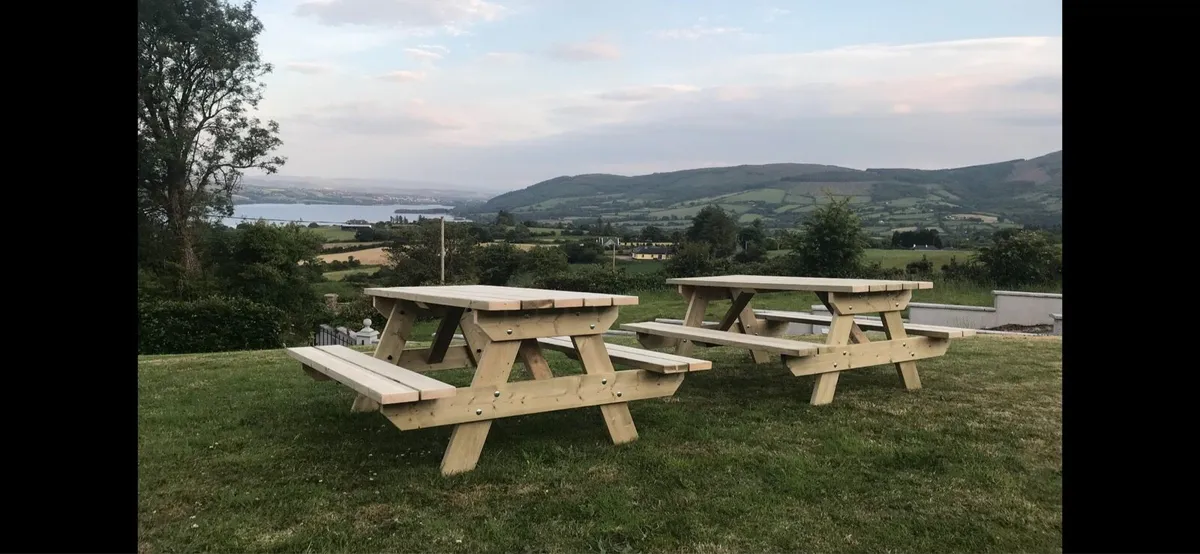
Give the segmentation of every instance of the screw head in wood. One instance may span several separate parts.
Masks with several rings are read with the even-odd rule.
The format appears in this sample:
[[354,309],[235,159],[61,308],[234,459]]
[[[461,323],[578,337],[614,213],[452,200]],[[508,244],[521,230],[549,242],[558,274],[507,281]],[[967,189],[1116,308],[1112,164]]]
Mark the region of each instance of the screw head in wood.
[[497,390],[495,391],[494,392],[494,397],[499,397],[501,394],[501,392]]
[[390,361],[393,360],[393,355],[388,355],[386,359]]
[[595,324],[590,324],[590,329],[595,329]]
[[481,415],[482,413],[482,409],[478,409],[475,411],[476,415]]
[[603,378],[601,382],[603,386],[603,384],[607,384],[607,379],[605,378]]
[[837,368],[838,366],[837,362],[836,364],[835,362],[833,365],[834,368]]
[[513,330],[512,329],[508,329],[506,332],[507,335],[511,335],[513,332]]
[[622,396],[622,392],[619,391],[615,393],[617,397],[621,397]]

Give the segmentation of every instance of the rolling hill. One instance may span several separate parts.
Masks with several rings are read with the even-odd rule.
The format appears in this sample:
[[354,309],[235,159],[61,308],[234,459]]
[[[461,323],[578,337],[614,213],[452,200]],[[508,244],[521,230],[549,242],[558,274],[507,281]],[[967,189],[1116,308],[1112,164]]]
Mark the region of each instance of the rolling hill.
[[690,217],[707,205],[716,203],[745,221],[761,218],[768,227],[793,226],[819,203],[827,201],[826,192],[852,199],[869,230],[882,235],[894,230],[920,226],[940,228],[949,233],[980,231],[1025,224],[1053,225],[1062,221],[1062,150],[1036,158],[941,170],[889,168],[856,169],[816,164],[775,164],[696,169],[637,176],[597,174],[558,177],[494,197],[474,211],[481,214],[509,210],[523,219],[549,220],[604,217],[605,221],[622,222],[632,225],[684,226]]

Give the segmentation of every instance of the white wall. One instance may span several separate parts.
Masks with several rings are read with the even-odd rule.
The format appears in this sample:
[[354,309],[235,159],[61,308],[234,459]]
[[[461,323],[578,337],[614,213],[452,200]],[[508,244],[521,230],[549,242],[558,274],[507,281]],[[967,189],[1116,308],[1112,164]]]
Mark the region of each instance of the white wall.
[[1062,294],[1009,291],[993,291],[994,303],[997,312],[1000,325],[1009,324],[1029,325],[1046,324],[1052,324],[1053,320],[1050,314],[1062,312]]
[[919,324],[978,329],[998,326],[996,308],[985,307],[911,302],[909,306],[909,320],[915,324]]

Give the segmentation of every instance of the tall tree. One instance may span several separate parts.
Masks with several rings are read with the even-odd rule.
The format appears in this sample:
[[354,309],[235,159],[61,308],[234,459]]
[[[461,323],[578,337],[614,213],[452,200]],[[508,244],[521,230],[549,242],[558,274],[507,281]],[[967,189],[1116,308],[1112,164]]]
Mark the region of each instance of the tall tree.
[[[441,278],[441,233],[440,222],[436,219],[429,219],[405,227],[402,236],[396,238],[386,249],[389,263],[386,271],[380,271],[381,278],[390,285],[405,286],[438,285]],[[445,279],[447,284],[473,282],[476,278],[478,249],[474,238],[469,232],[470,224],[446,222],[445,227]]]
[[182,272],[181,284],[200,273],[195,223],[214,214],[232,215],[232,195],[241,186],[242,170],[254,168],[273,174],[286,160],[269,154],[281,145],[276,121],[262,122],[252,115],[262,97],[263,86],[257,81],[272,69],[259,58],[257,39],[263,27],[252,11],[253,1],[234,6],[222,0],[139,0],[138,9],[138,178],[139,208],[145,215],[146,225],[159,225],[168,232],[174,251],[173,261]]
[[802,225],[802,232],[795,240],[795,247],[790,258],[790,269],[794,274],[818,277],[853,277],[859,272],[867,241],[860,219],[850,206],[850,197],[837,198],[828,195],[829,202],[814,210]]
[[659,227],[652,225],[647,225],[641,230],[640,237],[642,240],[650,242],[661,242],[667,239],[666,233]]
[[738,228],[735,220],[726,212],[716,205],[710,205],[705,207],[693,218],[693,222],[686,235],[689,242],[705,242],[711,247],[713,257],[723,258],[732,255],[736,249]]

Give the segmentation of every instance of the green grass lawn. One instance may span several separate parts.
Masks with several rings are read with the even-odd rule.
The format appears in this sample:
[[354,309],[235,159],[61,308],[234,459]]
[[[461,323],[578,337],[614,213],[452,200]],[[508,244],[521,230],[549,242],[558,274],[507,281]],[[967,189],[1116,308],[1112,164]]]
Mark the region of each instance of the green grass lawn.
[[[333,382],[313,382],[281,351],[140,357],[138,364],[139,430],[139,552],[640,552],[1060,552],[1062,535],[1061,339],[980,337],[955,341],[946,357],[919,362],[924,389],[906,393],[891,367],[864,368],[843,374],[833,404],[816,408],[807,404],[814,377],[796,378],[778,365],[751,365],[745,352],[722,348],[699,351],[716,369],[689,375],[675,397],[630,403],[640,439],[618,447],[611,445],[597,407],[504,419],[493,425],[476,471],[449,478],[440,477],[439,465],[451,427],[400,432],[377,413],[350,414],[353,391]],[[556,352],[546,356],[559,374],[578,373],[575,364]],[[468,371],[436,373],[437,378],[462,386],[470,382]]]
[[[921,260],[923,256],[927,257],[936,270],[940,270],[941,266],[949,263],[951,258],[955,257],[960,264],[965,262],[976,253],[970,250],[934,250],[924,251],[881,249],[866,249],[863,259],[865,263],[879,262],[884,268],[904,268],[908,263]],[[768,252],[768,257],[775,257],[785,255],[790,251],[787,250],[773,250]]]
[[356,232],[352,231],[343,230],[338,226],[322,226],[308,229],[320,235],[326,242],[332,242],[336,241],[345,242],[349,242],[355,240]]
[[327,272],[323,274],[324,278],[330,281],[340,281],[350,274],[373,274],[377,272],[381,269],[381,266],[362,266],[362,267],[346,270]]

